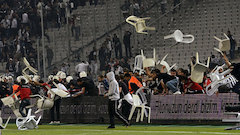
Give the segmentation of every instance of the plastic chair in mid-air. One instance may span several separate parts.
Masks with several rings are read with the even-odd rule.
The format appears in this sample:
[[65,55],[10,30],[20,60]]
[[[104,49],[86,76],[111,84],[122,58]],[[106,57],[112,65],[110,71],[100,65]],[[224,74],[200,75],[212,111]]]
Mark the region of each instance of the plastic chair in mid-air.
[[229,69],[228,69],[222,72],[219,72],[220,69],[224,70],[223,69],[223,68],[225,65],[225,64],[221,66],[216,66],[210,73],[210,75],[209,73],[212,82],[206,87],[206,94],[209,96],[213,95],[216,91],[217,92],[219,87],[223,85],[227,85],[230,88],[232,88],[238,81],[235,77],[230,74],[231,70]]
[[192,35],[183,35],[183,34],[180,30],[176,30],[174,33],[166,36],[164,36],[164,39],[174,38],[177,43],[192,43],[194,40],[194,36]]
[[143,59],[143,68],[148,67],[155,67],[157,58],[156,59],[156,55],[155,48],[153,50],[153,58],[146,58],[143,53],[143,50],[141,50],[141,54]]
[[204,64],[199,62],[199,56],[197,51],[196,56],[196,63],[193,65],[192,61],[191,64],[191,76],[190,76],[192,81],[196,82],[197,83],[201,83],[203,82],[204,72],[208,69],[210,61],[210,57],[208,57],[207,64],[207,65]]
[[222,51],[229,51],[230,49],[230,40],[228,36],[224,33],[223,33],[226,38],[227,39],[219,39],[218,37],[214,36],[215,39],[219,41],[219,48],[218,49]]
[[149,17],[143,18],[139,18],[135,16],[129,16],[126,20],[126,22],[134,26],[136,30],[136,32],[144,34],[149,34],[145,31],[150,30],[156,30],[155,27],[150,27],[146,26],[145,20],[149,20],[151,18]]
[[165,66],[168,74],[170,74],[171,69],[173,69],[176,65],[176,63],[174,64],[170,67],[169,65],[165,60],[168,55],[167,53],[163,58],[162,60],[157,62],[157,66],[159,69],[160,66],[159,65]]

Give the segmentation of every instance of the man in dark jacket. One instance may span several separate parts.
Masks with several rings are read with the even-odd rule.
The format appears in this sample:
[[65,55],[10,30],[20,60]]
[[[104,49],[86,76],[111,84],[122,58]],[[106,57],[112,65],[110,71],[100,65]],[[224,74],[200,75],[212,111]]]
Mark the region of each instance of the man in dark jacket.
[[128,31],[125,31],[124,37],[123,38],[123,42],[125,46],[126,54],[126,56],[127,58],[132,57],[131,48],[130,41],[131,35],[132,33]]

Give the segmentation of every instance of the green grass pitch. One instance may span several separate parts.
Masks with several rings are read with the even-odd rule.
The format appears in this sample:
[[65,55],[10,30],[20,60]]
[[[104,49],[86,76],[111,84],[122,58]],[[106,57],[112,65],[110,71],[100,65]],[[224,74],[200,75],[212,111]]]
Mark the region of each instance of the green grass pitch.
[[133,125],[129,127],[125,127],[121,125],[116,125],[116,129],[106,129],[108,125],[85,124],[75,125],[39,125],[38,129],[22,131],[17,130],[17,128],[15,124],[9,124],[6,129],[2,130],[2,135],[240,135],[240,129],[239,131],[235,130],[225,130],[223,129],[229,126],[207,126],[209,125],[203,126],[191,126],[169,125],[163,126],[149,125]]

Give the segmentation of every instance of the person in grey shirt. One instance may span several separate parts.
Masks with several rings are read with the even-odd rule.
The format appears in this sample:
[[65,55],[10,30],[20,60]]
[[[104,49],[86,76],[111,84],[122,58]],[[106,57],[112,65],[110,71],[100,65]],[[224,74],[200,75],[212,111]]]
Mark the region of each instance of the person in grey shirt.
[[114,117],[115,116],[119,119],[127,126],[129,126],[129,122],[128,121],[123,115],[119,113],[119,111],[117,107],[118,107],[118,100],[120,99],[119,86],[118,82],[116,81],[115,76],[113,72],[109,72],[108,74],[107,72],[107,78],[110,84],[109,83],[109,87],[108,94],[107,92],[104,96],[109,98],[108,107],[110,122],[110,126],[107,128],[115,128]]

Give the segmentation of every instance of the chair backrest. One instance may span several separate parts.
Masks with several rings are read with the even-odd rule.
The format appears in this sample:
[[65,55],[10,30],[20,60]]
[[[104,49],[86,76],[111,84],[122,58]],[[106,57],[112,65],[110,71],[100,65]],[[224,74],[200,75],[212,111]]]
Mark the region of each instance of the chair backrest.
[[143,69],[143,56],[141,55],[137,55],[135,58],[134,69],[141,70],[139,69]]
[[[169,65],[165,60],[168,55],[167,53],[160,62],[161,65],[165,66],[168,74],[170,74],[170,70],[176,66],[176,63],[174,64],[170,67]],[[159,62],[158,61],[158,63],[159,63]]]
[[15,102],[13,97],[11,96],[7,96],[9,97],[1,98],[1,99],[4,105],[7,106],[12,106],[10,105],[14,104],[14,102]]
[[153,58],[146,58],[143,53],[143,50],[141,50],[141,54],[143,59],[143,68],[148,67],[155,67],[156,63],[156,58],[157,60],[156,56],[156,52],[154,47],[153,52]]
[[226,34],[224,33],[223,33],[226,38],[227,39],[219,39],[218,37],[214,36],[215,39],[219,41],[219,50],[224,51],[229,51],[230,49],[230,40]]
[[133,98],[133,104],[134,106],[138,106],[142,104],[140,99],[138,95],[134,94],[132,94]]

